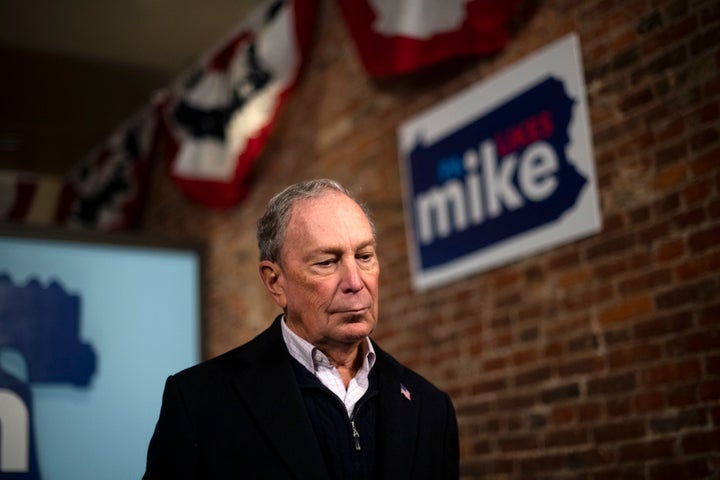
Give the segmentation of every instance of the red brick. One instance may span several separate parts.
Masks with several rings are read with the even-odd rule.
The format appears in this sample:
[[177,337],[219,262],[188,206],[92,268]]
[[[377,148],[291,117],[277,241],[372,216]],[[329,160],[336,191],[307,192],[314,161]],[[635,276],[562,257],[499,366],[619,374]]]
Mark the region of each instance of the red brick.
[[483,439],[481,440],[477,440],[472,443],[472,454],[489,454],[492,450],[491,443],[487,440]]
[[566,462],[565,455],[560,454],[546,453],[542,452],[540,455],[526,458],[521,458],[518,463],[521,472],[526,476],[531,475],[537,477],[540,472],[542,472],[565,469],[564,468]]
[[636,232],[638,243],[645,245],[649,245],[669,235],[670,233],[670,223],[666,221],[652,224],[642,228],[639,228]]
[[627,466],[623,465],[597,471],[593,475],[593,480],[636,480],[644,477],[644,466]]
[[689,359],[674,363],[669,363],[648,368],[640,372],[640,381],[643,386],[652,387],[665,384],[686,383],[691,380],[699,378],[702,371],[700,362],[696,359]]
[[520,436],[506,437],[497,439],[498,446],[501,452],[508,452],[532,450],[538,449],[538,441],[536,437],[532,435],[518,435]]
[[684,239],[677,238],[673,239],[667,240],[657,246],[655,257],[658,263],[663,263],[672,261],[677,259],[684,255],[685,251],[685,244]]
[[462,405],[456,405],[457,414],[460,416],[465,416],[480,415],[487,414],[490,410],[490,402],[473,402],[473,403]]
[[674,439],[661,439],[657,440],[639,443],[635,443],[622,446],[619,450],[619,461],[623,463],[630,462],[645,462],[651,460],[667,458],[672,457],[674,453]]
[[637,344],[630,347],[616,350],[609,353],[608,358],[608,363],[611,368],[615,370],[621,368],[637,365],[654,361],[662,357],[663,353],[663,346],[656,344]]
[[706,370],[709,374],[714,375],[720,375],[720,354],[716,355],[709,355],[705,358],[706,366]]
[[548,263],[548,267],[552,270],[558,270],[570,267],[576,266],[579,262],[580,258],[578,249],[572,249],[572,250],[556,252],[554,255],[549,258]]
[[521,373],[515,376],[514,384],[517,386],[525,386],[540,383],[550,379],[553,371],[550,366],[540,366],[529,371]]
[[646,316],[654,311],[654,307],[652,299],[647,295],[642,295],[627,300],[600,311],[599,318],[600,322],[605,325],[614,323],[630,321],[636,318]]
[[588,258],[592,260],[596,260],[601,257],[608,255],[620,253],[632,248],[636,245],[635,234],[626,234],[607,240],[601,241],[595,245],[588,248],[587,253]]
[[512,364],[516,367],[520,367],[526,364],[531,363],[537,361],[538,357],[538,352],[535,348],[532,348],[514,352],[512,355]]
[[641,420],[630,420],[628,421],[610,423],[597,427],[593,429],[593,437],[598,444],[617,442],[623,440],[629,440],[644,437],[646,433],[645,423]]
[[631,334],[631,330],[628,328],[619,328],[621,329],[610,330],[605,332],[604,336],[605,342],[608,347],[611,347],[631,342],[632,338]]
[[688,154],[689,146],[686,139],[680,139],[659,149],[655,153],[655,162],[658,167],[664,167],[675,164],[678,158],[685,158]]
[[720,427],[720,405],[716,406],[711,409],[711,416],[713,420],[713,426],[716,427]]
[[659,218],[664,218],[673,213],[677,209],[681,206],[681,199],[678,193],[672,192],[654,202],[652,205],[653,213],[655,215]]
[[700,105],[689,114],[689,119],[700,124],[712,124],[720,119],[720,103],[716,100],[711,100],[707,103]]
[[651,218],[651,212],[648,206],[644,205],[640,207],[629,212],[627,215],[631,224],[636,225],[641,224],[650,220]]
[[568,295],[563,299],[562,306],[574,313],[578,310],[585,312],[587,309],[587,305],[602,302],[611,298],[613,293],[612,285],[606,284],[595,286],[584,286],[580,289]]
[[567,429],[548,432],[545,436],[544,447],[554,447],[571,446],[589,444],[589,432],[580,428],[570,428],[572,429]]
[[685,385],[668,389],[667,396],[667,404],[671,407],[686,407],[695,405],[699,402],[698,397],[697,388],[693,386]]
[[680,459],[667,462],[662,462],[658,464],[651,464],[649,467],[649,474],[648,478],[651,480],[667,480],[690,479],[696,479],[705,478],[712,473],[706,461],[702,459],[690,459],[688,460]]
[[626,225],[625,219],[625,215],[618,213],[614,214],[609,214],[604,217],[602,221],[603,228],[603,232],[607,235],[608,234],[617,232],[623,229]]
[[675,164],[665,168],[654,176],[652,183],[653,187],[656,190],[662,191],[677,188],[677,186],[684,182],[687,176],[687,168],[685,164],[679,163],[681,164]]
[[611,277],[614,277],[628,270],[627,260],[624,258],[617,258],[607,259],[603,261],[594,263],[593,267],[597,277],[607,279]]
[[642,43],[643,53],[649,55],[662,51],[680,39],[693,33],[697,28],[697,19],[693,16],[688,16],[679,22],[670,24],[661,29],[653,35],[646,41]]
[[705,408],[684,408],[675,413],[670,414],[666,413],[653,417],[649,421],[649,426],[654,433],[663,434],[704,427],[708,425],[707,413]]
[[693,354],[697,354],[703,352],[717,351],[720,347],[720,330],[717,329],[703,332],[689,333],[672,339],[668,341],[667,346],[668,352],[674,355]]
[[497,357],[499,358],[490,359],[486,360],[483,364],[483,369],[487,372],[489,372],[501,369],[505,367],[507,363],[507,358],[503,357]]
[[615,397],[609,398],[606,402],[606,409],[607,415],[610,419],[617,417],[626,417],[632,413],[632,399],[629,397]]
[[619,107],[622,112],[627,114],[639,108],[640,107],[648,105],[655,97],[651,88],[642,88],[636,91],[624,94],[619,103]]
[[518,284],[522,278],[521,272],[520,272],[515,269],[511,268],[505,268],[497,271],[491,278],[491,282],[494,288],[500,289],[510,287]]
[[720,225],[716,225],[705,229],[690,236],[688,240],[688,245],[691,251],[695,253],[701,252],[707,249],[717,247],[720,243]]
[[717,291],[717,287],[716,282],[709,280],[704,280],[700,282],[689,284],[682,284],[670,290],[657,294],[655,302],[659,310],[674,308],[689,304],[693,304],[697,302],[701,302],[707,299],[716,297]]
[[637,412],[646,412],[657,411],[665,407],[664,394],[659,390],[655,391],[649,391],[637,394],[634,400],[634,407]]
[[711,379],[701,382],[698,386],[698,396],[701,401],[720,401],[720,380],[716,379]]
[[475,382],[470,387],[470,392],[473,394],[484,394],[488,393],[501,391],[506,390],[507,386],[507,381],[503,378],[497,378],[499,379],[494,379]]
[[623,294],[633,294],[647,291],[651,291],[657,288],[670,283],[672,279],[671,270],[667,268],[663,268],[648,272],[643,273],[623,281],[618,285],[619,291]]
[[666,124],[661,124],[659,128],[654,133],[654,138],[658,138],[665,142],[683,136],[686,132],[686,122],[685,118],[679,118],[672,119]]
[[533,406],[536,402],[536,395],[532,394],[527,394],[523,395],[504,396],[498,400],[496,410],[500,411],[504,411],[525,410]]
[[575,421],[577,414],[576,407],[573,405],[557,405],[552,409],[550,417],[553,424],[558,425],[562,425],[570,423]]
[[705,277],[716,272],[720,271],[720,250],[703,255],[692,257],[676,267],[676,274],[678,279],[683,280],[690,280]]
[[712,48],[717,48],[717,45],[720,44],[720,27],[715,26],[714,28],[707,29],[702,31],[694,37],[690,43],[690,50],[692,55],[698,55],[703,52]]
[[631,391],[636,388],[637,384],[635,373],[630,372],[602,378],[594,378],[588,381],[587,392],[588,396],[609,395]]
[[542,401],[545,403],[552,403],[569,399],[578,398],[580,394],[579,384],[573,383],[557,387],[547,389],[542,392]]
[[692,314],[688,311],[684,311],[668,315],[662,316],[638,323],[633,328],[633,335],[639,339],[645,339],[660,336],[677,333],[684,331],[691,327],[693,322]]
[[[694,209],[678,212],[671,220],[671,225],[677,229],[685,229],[704,224],[707,220],[708,216],[705,209],[702,206]],[[685,197],[686,190],[683,193],[683,197]]]
[[720,218],[720,200],[716,200],[709,203],[707,210],[710,217],[710,218],[715,219]]
[[579,352],[587,350],[593,350],[597,349],[598,345],[598,339],[596,334],[583,332],[580,336],[570,339],[567,343],[567,347],[568,352]]
[[[700,181],[687,186],[682,192],[682,197],[685,203],[690,206],[702,203],[706,203],[711,197],[712,193],[712,187],[709,181]],[[707,217],[698,215],[698,218],[704,219]],[[693,225],[687,223],[683,225]]]
[[603,412],[603,408],[600,402],[593,402],[589,403],[584,403],[577,406],[577,419],[582,423],[594,422],[601,418]]
[[691,162],[691,171],[694,176],[698,177],[707,175],[714,170],[718,170],[718,158],[720,158],[720,147],[715,147],[709,151],[704,153],[700,156]]
[[551,341],[545,346],[544,353],[544,357],[548,359],[555,358],[559,356],[564,352],[563,343],[556,341]]
[[690,139],[689,144],[691,152],[700,152],[706,149],[711,147],[717,143],[720,138],[720,135],[716,129],[708,128],[694,135]]
[[684,453],[691,454],[714,453],[720,452],[720,436],[717,431],[711,431],[707,432],[698,432],[688,433],[683,436],[681,440],[681,446]]
[[597,373],[603,371],[605,364],[603,358],[595,355],[587,357],[581,358],[566,361],[557,366],[557,371],[559,376],[564,377],[594,373]]
[[578,268],[564,272],[559,279],[559,285],[564,288],[571,287],[575,285],[589,282],[593,280],[594,276],[592,267],[587,266],[583,266]]

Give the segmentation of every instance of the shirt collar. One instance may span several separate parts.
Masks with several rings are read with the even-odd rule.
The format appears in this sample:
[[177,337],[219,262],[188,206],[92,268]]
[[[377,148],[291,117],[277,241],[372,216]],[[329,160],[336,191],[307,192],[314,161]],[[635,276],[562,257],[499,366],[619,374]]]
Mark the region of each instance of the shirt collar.
[[[329,360],[325,354],[306,340],[294,333],[286,324],[284,315],[281,322],[281,328],[284,341],[291,356],[312,373],[315,374],[317,368],[321,366],[330,366]],[[372,344],[367,336],[364,340],[363,349],[365,352],[361,369],[365,375],[371,370],[374,365],[376,356]]]

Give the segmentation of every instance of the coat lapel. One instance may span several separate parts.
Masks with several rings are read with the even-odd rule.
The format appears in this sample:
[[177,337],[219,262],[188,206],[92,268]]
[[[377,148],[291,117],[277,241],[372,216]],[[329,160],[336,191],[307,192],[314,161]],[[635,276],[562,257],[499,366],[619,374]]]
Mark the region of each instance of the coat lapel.
[[289,361],[280,330],[279,320],[277,318],[272,326],[257,339],[257,348],[251,351],[245,361],[256,364],[252,367],[240,369],[235,382],[237,392],[257,421],[260,428],[264,430],[269,441],[274,445],[282,459],[299,478],[325,479],[329,480],[322,455],[310,421],[304,407],[303,399]]
[[378,358],[376,365],[378,369],[378,380],[380,393],[379,401],[377,465],[378,479],[408,478],[412,471],[417,447],[416,443],[421,397],[418,392],[408,391],[409,400],[402,392],[401,367],[389,359],[387,355],[374,345]]

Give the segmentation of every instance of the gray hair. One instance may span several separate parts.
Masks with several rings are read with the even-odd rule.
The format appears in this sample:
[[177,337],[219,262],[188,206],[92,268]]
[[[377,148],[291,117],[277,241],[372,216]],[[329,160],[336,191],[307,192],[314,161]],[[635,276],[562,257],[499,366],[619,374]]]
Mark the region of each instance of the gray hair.
[[257,231],[256,235],[260,254],[260,261],[267,260],[277,263],[280,259],[280,251],[284,241],[285,231],[290,219],[293,205],[298,201],[313,198],[317,198],[331,192],[338,192],[347,196],[356,202],[364,212],[372,230],[373,237],[376,238],[376,230],[369,211],[365,205],[361,203],[344,187],[339,183],[330,179],[317,179],[298,183],[289,186],[271,198],[263,215],[257,222]]

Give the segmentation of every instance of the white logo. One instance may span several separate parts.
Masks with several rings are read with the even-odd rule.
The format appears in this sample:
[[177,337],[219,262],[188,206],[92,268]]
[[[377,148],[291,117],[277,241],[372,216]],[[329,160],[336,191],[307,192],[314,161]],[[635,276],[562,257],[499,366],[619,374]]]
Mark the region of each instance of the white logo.
[[377,15],[373,28],[377,33],[390,36],[400,35],[423,40],[431,37],[436,34],[457,30],[463,24],[466,14],[464,5],[471,0],[368,0]]

